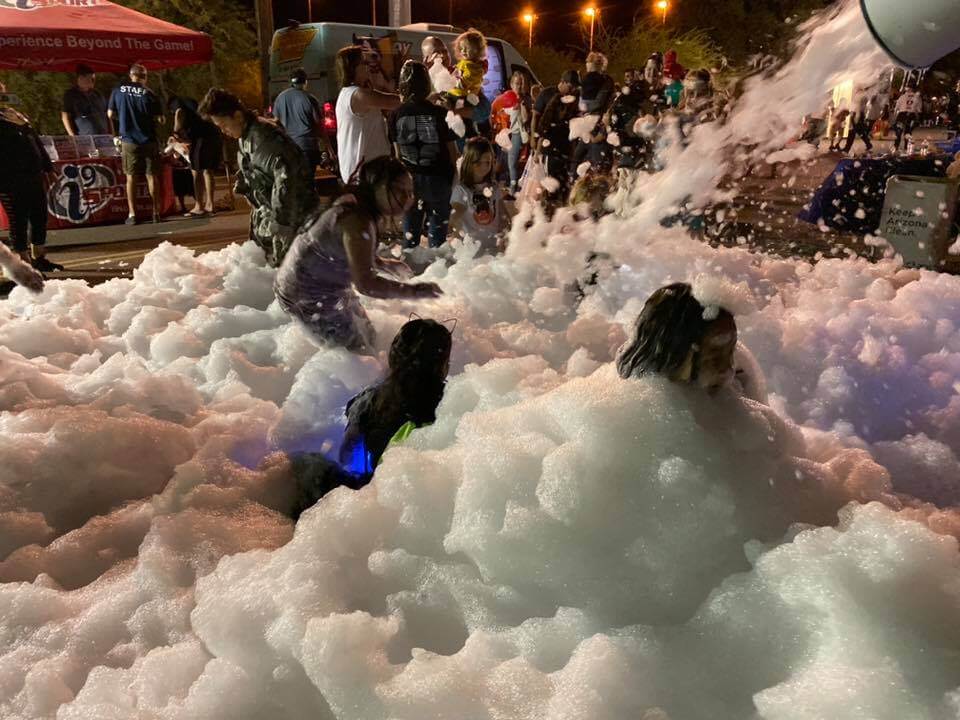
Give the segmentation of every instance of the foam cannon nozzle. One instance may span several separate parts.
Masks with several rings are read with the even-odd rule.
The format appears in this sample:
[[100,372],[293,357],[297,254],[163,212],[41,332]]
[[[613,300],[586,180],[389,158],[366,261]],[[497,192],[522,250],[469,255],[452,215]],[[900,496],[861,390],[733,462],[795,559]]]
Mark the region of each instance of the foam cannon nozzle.
[[873,35],[895,62],[908,68],[924,68],[960,47],[960,0],[860,0],[862,12]]

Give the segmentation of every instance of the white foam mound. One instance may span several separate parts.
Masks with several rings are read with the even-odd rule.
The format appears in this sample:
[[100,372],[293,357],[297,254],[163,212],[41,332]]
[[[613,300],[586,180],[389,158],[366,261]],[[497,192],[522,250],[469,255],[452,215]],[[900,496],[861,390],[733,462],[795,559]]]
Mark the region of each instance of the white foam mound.
[[[960,495],[960,280],[903,268],[894,261],[824,260],[815,266],[702,244],[655,221],[674,200],[676,176],[668,168],[652,203],[598,222],[577,222],[572,209],[560,209],[548,223],[532,204],[521,208],[504,257],[475,257],[469,243],[458,248],[453,266],[440,257],[423,275],[445,289],[443,298],[415,303],[363,299],[377,333],[378,359],[318,346],[277,308],[262,253],[250,243],[199,256],[166,243],[152,252],[132,277],[91,288],[77,281],[50,282],[39,298],[17,289],[0,309],[0,717],[14,719],[242,718],[693,719],[948,718],[960,713],[958,650]],[[289,452],[337,452],[345,401],[380,377],[388,342],[414,309],[421,316],[458,319],[449,383],[435,423],[388,452],[371,485],[359,492],[337,489],[293,525],[285,515],[293,500]],[[611,362],[651,291],[676,281],[693,282],[700,301],[735,311],[740,335],[766,373],[769,407],[725,392],[713,397],[654,378],[621,380]],[[697,188],[708,172],[684,155],[679,165]],[[610,254],[606,267],[584,265],[592,250]],[[849,22],[845,7],[825,29]]]
[[720,276],[715,276],[702,273],[695,278],[691,284],[693,295],[711,316],[705,319],[713,319],[717,317],[718,310],[722,308],[736,315],[749,314],[754,308],[753,298],[746,283],[742,282],[735,285],[727,278]]

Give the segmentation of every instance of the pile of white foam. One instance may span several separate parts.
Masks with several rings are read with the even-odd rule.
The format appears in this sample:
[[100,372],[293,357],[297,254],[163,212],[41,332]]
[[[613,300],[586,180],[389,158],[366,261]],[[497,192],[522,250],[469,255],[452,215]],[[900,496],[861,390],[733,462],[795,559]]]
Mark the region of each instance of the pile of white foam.
[[[300,451],[336,453],[345,401],[381,376],[383,361],[316,346],[272,301],[272,274],[252,243],[202,255],[164,243],[133,275],[93,288],[74,281],[51,282],[39,299],[17,290],[0,310],[0,718],[141,718],[538,719],[946,718],[960,715],[960,568],[957,554],[960,432],[960,280],[883,263],[829,259],[814,265],[703,245],[678,230],[662,230],[643,207],[631,217],[584,224],[563,210],[551,221],[516,222],[506,256],[473,258],[465,247],[452,267],[436,262],[424,275],[447,293],[435,302],[364,301],[384,349],[412,310],[441,320],[458,317],[450,381],[436,423],[387,453],[371,485],[361,491],[336,490],[294,524],[285,516],[294,496],[288,454]],[[657,379],[621,381],[610,362],[651,291],[679,279],[695,282],[701,297],[735,307],[740,334],[766,372],[770,406],[726,393],[713,397]],[[594,249],[613,256],[586,269],[585,256]]]

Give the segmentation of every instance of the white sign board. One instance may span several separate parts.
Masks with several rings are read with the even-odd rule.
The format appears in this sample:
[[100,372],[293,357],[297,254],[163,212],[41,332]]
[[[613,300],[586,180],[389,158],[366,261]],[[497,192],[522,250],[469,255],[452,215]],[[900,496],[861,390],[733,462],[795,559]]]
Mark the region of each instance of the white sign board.
[[941,178],[914,176],[893,176],[888,180],[879,233],[901,256],[906,264],[936,269],[942,266],[947,258],[947,248],[950,244],[950,231],[955,212],[958,192],[958,181]]

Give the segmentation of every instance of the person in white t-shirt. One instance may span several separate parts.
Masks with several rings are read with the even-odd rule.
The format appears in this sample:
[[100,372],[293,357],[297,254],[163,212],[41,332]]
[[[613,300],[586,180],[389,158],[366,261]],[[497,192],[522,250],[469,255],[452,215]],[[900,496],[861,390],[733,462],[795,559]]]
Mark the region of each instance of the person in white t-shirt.
[[919,118],[922,111],[923,101],[921,95],[915,86],[911,84],[904,91],[897,100],[894,112],[895,123],[894,128],[896,135],[894,150],[898,153],[904,136],[911,137],[913,129]]
[[399,96],[373,89],[372,85],[371,66],[366,60],[362,46],[350,46],[340,50],[336,57],[336,69],[341,88],[336,107],[338,152],[341,178],[345,184],[350,184],[364,161],[391,154],[383,112],[395,110],[401,103]]
[[461,161],[459,179],[454,185],[451,195],[451,209],[450,226],[454,233],[478,242],[482,253],[494,253],[499,249],[509,226],[509,218],[505,209],[502,192],[494,177],[494,151],[490,142],[484,137],[474,137],[467,141]]

